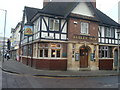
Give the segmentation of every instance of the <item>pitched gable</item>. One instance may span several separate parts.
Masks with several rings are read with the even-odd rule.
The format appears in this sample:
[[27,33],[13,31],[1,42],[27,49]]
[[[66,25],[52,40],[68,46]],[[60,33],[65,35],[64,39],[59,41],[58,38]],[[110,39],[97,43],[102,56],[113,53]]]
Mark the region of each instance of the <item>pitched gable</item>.
[[81,2],[73,9],[74,10],[70,13],[77,14],[85,16],[94,17],[93,11],[91,10],[87,3],[83,2]]

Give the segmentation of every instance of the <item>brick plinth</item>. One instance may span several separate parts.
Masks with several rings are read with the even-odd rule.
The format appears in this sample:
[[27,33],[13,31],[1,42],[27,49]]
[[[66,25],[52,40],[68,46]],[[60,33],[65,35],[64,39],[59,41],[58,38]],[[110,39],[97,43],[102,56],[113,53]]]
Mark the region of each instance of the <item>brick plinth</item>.
[[32,64],[32,68],[33,67],[37,69],[51,70],[67,70],[67,59],[34,59],[23,57],[22,58],[22,63],[27,65],[31,66],[31,60],[33,62]]
[[99,70],[112,70],[113,68],[113,59],[100,59],[99,62]]

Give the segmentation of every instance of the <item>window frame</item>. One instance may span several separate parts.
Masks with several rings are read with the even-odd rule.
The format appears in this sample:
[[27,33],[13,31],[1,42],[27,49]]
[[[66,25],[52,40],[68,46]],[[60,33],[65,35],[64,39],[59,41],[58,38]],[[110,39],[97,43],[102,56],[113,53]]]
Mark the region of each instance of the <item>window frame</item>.
[[105,36],[109,38],[115,38],[115,29],[113,28],[105,27]]
[[[59,19],[49,18],[49,30],[52,31],[60,31],[60,20]],[[58,26],[56,30],[56,23]]]
[[[81,30],[80,31],[81,34],[89,34],[89,23],[87,22],[80,22],[81,29],[80,27]],[[86,27],[86,31],[85,29]]]
[[109,52],[113,49],[111,47],[107,46],[100,46],[99,49],[99,58],[113,58],[112,53],[111,51],[111,53]]
[[[38,57],[40,57],[40,58],[48,58],[49,54],[48,54],[49,53],[49,47],[48,46],[46,46],[47,44],[39,43],[39,47],[38,47]],[[45,50],[48,50],[47,57],[46,57],[46,55],[45,55]],[[42,54],[41,54],[41,51],[42,51]],[[41,56],[42,55],[42,56]]]
[[[51,46],[51,58],[61,58],[63,56],[61,54],[62,49],[61,49],[61,44],[53,44],[53,45],[55,45],[55,47],[53,47]],[[54,57],[52,57],[52,50],[55,50],[55,56]],[[59,50],[60,51],[60,57],[57,57],[57,50]],[[51,44],[52,45],[52,44]]]

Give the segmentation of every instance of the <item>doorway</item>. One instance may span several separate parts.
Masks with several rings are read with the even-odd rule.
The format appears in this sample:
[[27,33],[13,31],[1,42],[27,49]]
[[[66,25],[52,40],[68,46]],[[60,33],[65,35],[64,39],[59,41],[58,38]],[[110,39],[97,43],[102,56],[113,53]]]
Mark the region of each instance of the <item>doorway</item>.
[[84,46],[85,47],[81,47],[80,50],[80,68],[88,68],[88,62],[89,52],[89,48]]

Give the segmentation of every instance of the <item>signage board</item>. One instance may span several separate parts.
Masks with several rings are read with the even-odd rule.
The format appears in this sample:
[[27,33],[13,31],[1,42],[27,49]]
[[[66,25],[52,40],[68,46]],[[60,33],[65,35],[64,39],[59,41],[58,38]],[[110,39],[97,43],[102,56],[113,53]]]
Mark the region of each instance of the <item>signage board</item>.
[[24,28],[24,35],[27,36],[32,36],[33,34],[33,26],[27,25],[25,25]]
[[79,53],[75,53],[75,60],[78,61],[80,60],[80,56]]
[[90,60],[93,61],[94,61],[95,54],[93,53],[91,53],[90,56]]

